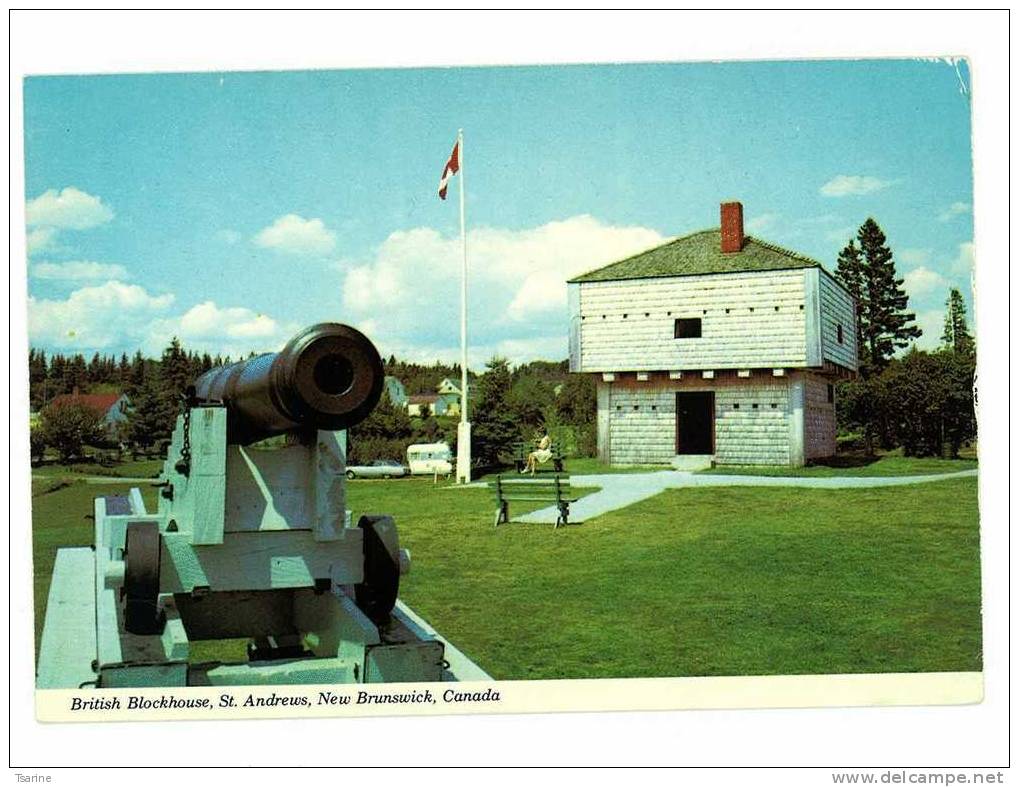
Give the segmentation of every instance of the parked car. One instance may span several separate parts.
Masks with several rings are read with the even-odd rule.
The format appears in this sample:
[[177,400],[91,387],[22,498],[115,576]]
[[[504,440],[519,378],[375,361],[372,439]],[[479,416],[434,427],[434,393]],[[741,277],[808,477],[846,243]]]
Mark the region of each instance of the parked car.
[[361,478],[395,478],[407,475],[407,468],[395,460],[381,459],[372,461],[369,465],[363,465],[347,466],[346,475],[348,479]]
[[443,443],[415,444],[409,446],[407,450],[408,463],[411,475],[431,475],[435,474],[447,476],[453,472],[452,453],[449,444]]

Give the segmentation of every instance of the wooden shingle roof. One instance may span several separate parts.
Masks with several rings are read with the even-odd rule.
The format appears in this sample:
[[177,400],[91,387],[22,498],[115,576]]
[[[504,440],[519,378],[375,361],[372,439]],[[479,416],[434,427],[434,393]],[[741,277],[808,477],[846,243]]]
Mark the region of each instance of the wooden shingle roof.
[[570,282],[589,282],[679,276],[822,267],[819,261],[747,235],[742,250],[734,253],[721,253],[721,229],[710,229],[693,233],[573,278]]

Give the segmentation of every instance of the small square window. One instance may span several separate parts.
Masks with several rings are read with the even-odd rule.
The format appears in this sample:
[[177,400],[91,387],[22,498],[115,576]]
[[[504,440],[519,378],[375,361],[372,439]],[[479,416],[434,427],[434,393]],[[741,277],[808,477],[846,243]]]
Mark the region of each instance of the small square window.
[[638,411],[639,409],[639,405],[633,405],[633,409],[634,411]]
[[738,410],[740,406],[739,403],[734,403],[733,405],[733,409],[736,410]]
[[780,308],[779,306],[775,306],[774,309],[775,312],[779,312]]
[[752,404],[752,406],[753,409],[757,409],[759,408],[759,404],[757,403]]
[[840,344],[842,344],[844,340],[843,329],[842,325],[838,324],[836,327],[837,341]]
[[777,409],[777,403],[771,403],[771,405],[770,405],[772,409]]
[[834,386],[831,384],[827,384],[827,403],[834,403]]
[[701,318],[679,318],[674,321],[674,338],[700,338],[702,334],[701,323]]

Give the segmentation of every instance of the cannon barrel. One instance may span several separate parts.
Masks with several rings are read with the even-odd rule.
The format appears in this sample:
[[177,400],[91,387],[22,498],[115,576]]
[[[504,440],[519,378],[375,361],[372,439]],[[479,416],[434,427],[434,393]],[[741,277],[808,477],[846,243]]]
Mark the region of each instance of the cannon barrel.
[[194,382],[194,398],[199,403],[223,403],[227,408],[227,440],[232,443],[245,444],[283,433],[308,429],[336,430],[351,427],[366,418],[378,402],[383,387],[384,371],[378,351],[368,338],[352,327],[337,323],[319,323],[300,331],[279,353],[268,353],[209,370]]

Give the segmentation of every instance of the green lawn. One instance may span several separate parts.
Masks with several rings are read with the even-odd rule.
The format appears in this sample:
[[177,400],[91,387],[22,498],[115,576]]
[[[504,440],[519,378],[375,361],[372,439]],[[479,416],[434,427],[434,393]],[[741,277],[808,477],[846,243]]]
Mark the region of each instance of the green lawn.
[[53,462],[45,464],[32,468],[32,475],[38,477],[85,476],[103,476],[129,478],[133,477],[142,478],[155,478],[162,471],[163,459],[146,459],[142,460],[127,461],[110,466],[89,462],[66,464]]
[[[978,670],[981,665],[979,561],[976,478],[969,478],[903,488],[840,490],[725,488],[672,490],[621,511],[555,531],[548,525],[492,525],[493,507],[488,490],[432,484],[428,479],[354,482],[349,486],[348,503],[355,513],[382,512],[395,515],[403,544],[412,551],[412,571],[402,581],[401,598],[493,675],[504,680],[532,678]],[[127,487],[78,483],[34,496],[37,632],[41,622],[56,547],[91,543],[91,498]],[[149,502],[156,490],[142,487]]]
[[864,459],[855,457],[842,459],[836,458],[825,464],[816,464],[803,467],[748,466],[722,466],[700,471],[709,474],[812,477],[833,477],[840,476],[863,477],[921,475],[949,473],[978,468],[977,459],[965,459],[917,458],[891,454],[879,457]]
[[351,488],[350,505],[357,510],[387,511],[396,516],[403,543],[414,553],[413,569],[403,582],[402,598],[498,679],[536,678],[969,670],[980,669],[980,603],[976,479],[963,479],[902,489],[834,490],[728,488],[673,490],[618,512],[554,532],[548,525],[491,526],[486,492],[474,489],[426,488],[408,497],[395,481]]

